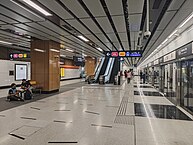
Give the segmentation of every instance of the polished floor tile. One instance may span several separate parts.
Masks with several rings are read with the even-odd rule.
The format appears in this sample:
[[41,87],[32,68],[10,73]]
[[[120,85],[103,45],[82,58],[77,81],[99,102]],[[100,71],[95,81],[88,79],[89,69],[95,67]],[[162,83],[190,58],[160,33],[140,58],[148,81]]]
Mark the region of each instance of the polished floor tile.
[[135,115],[137,116],[148,117],[161,118],[170,119],[187,120],[192,121],[191,119],[175,106],[165,105],[149,104],[136,103],[134,104],[135,108]]

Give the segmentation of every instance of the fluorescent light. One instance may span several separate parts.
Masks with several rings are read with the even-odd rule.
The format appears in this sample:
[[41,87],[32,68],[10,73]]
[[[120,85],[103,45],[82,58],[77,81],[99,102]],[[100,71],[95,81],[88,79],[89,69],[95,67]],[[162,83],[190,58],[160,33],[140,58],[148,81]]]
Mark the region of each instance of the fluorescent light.
[[98,47],[97,48],[99,51],[103,52],[103,49],[102,49]]
[[167,39],[163,41],[162,44],[162,45],[166,43],[168,40],[169,39]]
[[25,10],[38,17],[43,20],[45,20],[45,19],[36,14],[30,10],[21,5],[15,1],[13,0],[9,0],[12,2]]
[[41,52],[46,52],[44,50],[40,49],[33,49],[36,51]]
[[66,55],[60,55],[60,57],[66,57]]
[[180,28],[182,28],[189,20],[193,18],[193,12],[179,27]]
[[51,14],[36,4],[32,1],[30,0],[21,0],[32,7],[40,12],[46,16],[52,16],[52,14]]
[[50,49],[50,51],[54,52],[58,52],[59,53],[61,51],[54,49]]
[[87,55],[85,54],[81,54],[85,57],[87,57]]
[[87,42],[90,41],[88,39],[81,35],[78,36],[78,37],[83,40]]
[[4,41],[1,41],[0,39],[0,43],[5,44],[12,45],[12,43]]
[[70,49],[66,49],[66,51],[74,52],[74,51]]
[[176,29],[168,38],[171,38],[177,31]]

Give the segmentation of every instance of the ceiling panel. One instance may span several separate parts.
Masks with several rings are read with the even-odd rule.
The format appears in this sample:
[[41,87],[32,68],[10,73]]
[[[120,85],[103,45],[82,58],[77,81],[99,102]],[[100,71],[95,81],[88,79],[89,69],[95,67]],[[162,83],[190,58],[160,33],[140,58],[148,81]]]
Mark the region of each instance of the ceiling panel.
[[128,8],[129,14],[142,13],[143,9],[144,0],[128,0]]
[[122,42],[123,46],[125,50],[129,50],[129,46],[128,42]]
[[14,11],[18,12],[18,13],[27,17],[33,20],[34,21],[40,21],[45,20],[43,18],[34,14],[33,14],[30,12],[26,10],[14,3],[9,0],[1,0],[1,4],[7,7],[8,5],[8,8],[12,9]]
[[66,35],[70,35],[70,34],[59,27],[51,22],[47,21],[43,22],[37,22],[40,24],[44,25],[44,26],[49,28],[55,31],[60,34],[65,36]]
[[185,0],[179,0],[181,1],[177,0],[172,0],[172,1],[168,9],[168,11],[177,10],[179,9],[182,4],[183,4]]
[[61,6],[54,0],[55,1],[51,0],[38,0],[39,2],[51,10],[62,18],[65,19],[72,19],[73,17],[66,11],[61,7],[63,6]]
[[0,6],[0,10],[1,14],[3,14],[9,16],[9,17],[14,19],[18,21],[23,23],[26,22],[32,22],[32,21],[25,18],[19,15],[18,15],[15,13],[8,10],[7,9]]
[[111,15],[123,15],[123,11],[122,0],[106,0],[106,3]]
[[129,16],[130,32],[131,31],[139,31],[140,29],[141,17],[143,16],[140,14],[135,14],[137,15],[133,15]]
[[109,42],[107,38],[102,34],[96,34],[98,38],[104,42],[104,43]]
[[159,30],[163,30],[167,25],[168,24],[168,20],[171,20],[174,15],[176,12],[177,11],[169,11],[171,12],[166,12],[158,27],[157,29]]
[[121,41],[128,41],[127,35],[126,32],[124,33],[118,33],[119,37],[120,37]]
[[124,16],[113,16],[112,18],[114,23],[117,30],[117,32],[126,32],[126,29]]
[[82,18],[89,17],[88,14],[87,14],[79,3],[78,0],[60,0],[75,14],[78,18]]
[[91,18],[87,19],[81,19],[82,22],[91,30],[93,31],[91,32],[97,33],[101,33],[100,29],[98,28]]
[[113,32],[114,32],[109,21],[108,21],[107,17],[103,17],[101,18],[97,18],[97,20],[103,29],[106,33]]
[[106,15],[101,4],[99,0],[94,0],[96,1],[90,0],[82,0],[84,1],[86,5],[94,16],[96,17],[101,16],[106,16]]
[[69,24],[75,28],[83,34],[89,34],[90,32],[82,25],[76,20],[66,20]]
[[43,40],[47,40],[48,39],[44,37],[30,32],[24,30],[13,26],[14,25],[5,25],[1,27],[4,29],[9,29],[13,30],[26,34],[30,35],[30,36],[38,38]]
[[7,24],[5,22],[1,21],[0,20],[0,25]]
[[8,18],[5,16],[1,15],[1,12],[0,14],[0,20],[2,20],[6,22],[7,23],[11,23],[9,24],[13,23],[17,23],[18,22],[13,20],[9,18]]

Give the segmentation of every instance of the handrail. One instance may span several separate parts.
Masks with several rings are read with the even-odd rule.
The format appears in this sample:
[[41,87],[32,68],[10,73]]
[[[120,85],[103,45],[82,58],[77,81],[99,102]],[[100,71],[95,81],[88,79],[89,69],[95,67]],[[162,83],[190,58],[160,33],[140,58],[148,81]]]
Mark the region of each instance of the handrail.
[[112,58],[111,64],[109,70],[108,68],[108,73],[105,77],[104,81],[105,83],[109,81],[112,70],[114,65],[115,59],[116,58]]
[[105,57],[103,57],[99,65],[98,64],[98,68],[96,70],[94,80],[97,80],[98,77],[102,67],[104,63]]

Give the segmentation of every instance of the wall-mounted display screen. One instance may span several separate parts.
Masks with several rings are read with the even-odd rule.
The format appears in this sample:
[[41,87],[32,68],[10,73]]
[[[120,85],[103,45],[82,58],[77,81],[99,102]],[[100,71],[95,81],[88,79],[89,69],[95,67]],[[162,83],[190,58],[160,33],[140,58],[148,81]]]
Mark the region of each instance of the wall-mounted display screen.
[[23,79],[27,79],[27,65],[23,64],[15,64],[15,80],[18,81],[22,80]]

